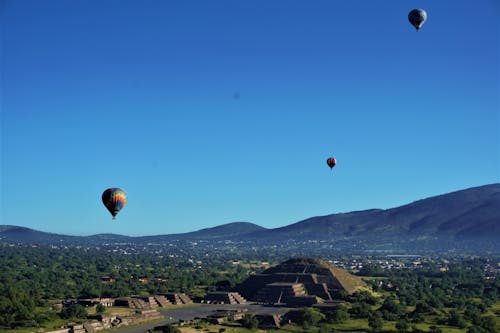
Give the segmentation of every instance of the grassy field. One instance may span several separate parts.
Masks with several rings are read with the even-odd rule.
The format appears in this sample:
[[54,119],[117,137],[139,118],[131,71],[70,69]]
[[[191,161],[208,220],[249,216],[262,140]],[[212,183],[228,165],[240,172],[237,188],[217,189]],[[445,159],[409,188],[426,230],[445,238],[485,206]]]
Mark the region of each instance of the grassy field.
[[[320,329],[317,327],[312,327],[308,329],[305,329],[297,325],[284,325],[281,329],[265,330],[258,330],[252,331],[242,327],[237,324],[221,325],[202,323],[203,324],[193,325],[181,328],[182,333],[194,333],[209,332],[218,333],[219,329],[223,328],[225,333],[245,333],[256,332],[293,333],[297,332],[312,333],[317,333]],[[365,319],[351,319],[341,324],[327,324],[328,332],[349,333],[368,333],[372,332],[368,325],[368,321]],[[425,331],[429,331],[431,325],[441,329],[443,333],[464,333],[468,330],[442,325],[438,325],[431,322],[416,324],[417,328]],[[395,322],[385,321],[383,327],[379,332],[393,333],[396,331]]]
[[494,304],[493,305],[486,314],[486,315],[490,316],[494,316],[496,322],[495,327],[498,333],[499,331],[500,333],[500,301],[499,301]]
[[133,315],[135,312],[136,311],[127,307],[118,307],[114,306],[109,308],[108,308],[106,312],[105,313],[113,315],[122,316],[126,316]]
[[[225,333],[262,333],[266,332],[285,333],[293,333],[297,332],[312,333],[318,333],[319,327],[312,327],[309,329],[304,329],[297,325],[286,325],[278,330],[250,330],[242,327],[237,323],[231,323],[220,325],[205,323],[198,323],[200,324],[186,326],[180,328],[183,333],[191,333],[212,332],[217,333],[223,328]],[[367,319],[351,319],[341,324],[327,324],[329,332],[350,333],[366,333],[371,332]],[[67,324],[68,320],[56,319],[46,323],[43,327],[35,328],[29,328],[12,330],[0,329],[0,333],[39,333],[57,329]],[[428,332],[431,326],[435,326],[441,329],[443,333],[465,333],[467,328],[461,329],[444,325],[440,325],[436,324],[436,316],[427,316],[425,322],[416,324],[417,328]],[[496,328],[500,333],[500,302],[496,302],[488,311],[485,315],[495,317],[496,323]],[[107,309],[106,314],[126,316],[136,313],[131,309],[123,307],[112,307]],[[396,330],[395,326],[396,322],[384,321],[384,325],[380,332],[392,333]],[[184,305],[174,305],[162,308],[160,309],[166,309],[182,307],[196,307],[202,305],[193,303]],[[95,309],[89,308],[87,310],[89,314],[95,314]],[[100,331],[105,333],[108,331]]]
[[[215,325],[208,325],[202,328],[188,327],[181,327],[180,329],[182,333],[190,333],[211,332],[217,333],[219,332],[219,328],[223,328],[221,327],[223,326]],[[247,333],[268,332],[264,330],[257,330],[253,331],[245,328],[239,327],[223,327],[225,329],[224,333]]]
[[[72,320],[62,319],[58,318],[47,322],[40,327],[23,328],[13,329],[0,329],[0,333],[37,333],[50,331],[60,329],[64,326],[68,324]],[[135,314],[135,310],[125,307],[111,307],[106,310],[105,314],[120,316],[129,316]],[[91,315],[96,314],[95,307],[86,308],[88,314]],[[84,320],[78,320],[81,322]],[[103,330],[99,332],[104,332]]]
[[242,327],[238,324],[219,325],[213,324],[203,324],[196,326],[197,325],[186,327],[180,327],[181,333],[196,333],[207,332],[218,333],[221,328],[225,329],[224,333],[264,333],[268,332],[285,333],[312,332],[311,333],[317,332],[318,328],[313,328],[308,331],[298,326],[294,325],[287,325],[278,330],[266,330],[260,329],[256,330],[252,330]]
[[41,327],[34,328],[34,327],[29,328],[7,329],[0,329],[0,333],[36,333],[59,329],[61,327],[67,324],[68,320],[59,319],[57,319],[46,323]]
[[[114,307],[110,307],[106,308],[106,310],[105,314],[120,316],[129,316],[135,314],[135,310],[131,309],[127,307],[123,307],[113,306]],[[92,315],[96,314],[96,307],[88,307],[90,308],[86,308],[88,315]]]

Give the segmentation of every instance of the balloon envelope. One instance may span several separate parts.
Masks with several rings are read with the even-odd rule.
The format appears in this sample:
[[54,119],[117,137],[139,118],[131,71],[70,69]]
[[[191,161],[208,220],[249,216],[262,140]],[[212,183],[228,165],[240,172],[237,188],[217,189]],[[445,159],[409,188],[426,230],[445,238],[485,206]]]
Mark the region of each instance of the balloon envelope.
[[122,208],[126,205],[127,199],[127,195],[122,189],[118,188],[110,188],[105,190],[102,195],[102,199],[103,203],[115,220],[115,217]]
[[335,158],[331,157],[327,159],[327,164],[331,169],[335,166],[337,162]]
[[410,11],[408,15],[408,19],[410,22],[416,29],[418,31],[422,26],[425,22],[427,18],[427,13],[422,9],[414,9]]

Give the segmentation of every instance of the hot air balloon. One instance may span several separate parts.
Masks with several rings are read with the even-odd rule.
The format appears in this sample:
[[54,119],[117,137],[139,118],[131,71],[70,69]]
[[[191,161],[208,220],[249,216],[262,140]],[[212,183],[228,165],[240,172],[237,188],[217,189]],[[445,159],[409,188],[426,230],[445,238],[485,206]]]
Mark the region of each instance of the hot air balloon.
[[327,160],[327,163],[330,168],[333,169],[333,168],[336,164],[337,162],[335,158],[331,157],[330,156]]
[[422,26],[425,22],[427,18],[427,13],[422,9],[414,9],[409,12],[408,17],[410,23],[416,28],[417,32]]
[[110,188],[105,190],[102,195],[102,199],[103,203],[108,210],[110,212],[114,219],[120,210],[126,205],[127,199],[127,195],[122,189],[118,188]]

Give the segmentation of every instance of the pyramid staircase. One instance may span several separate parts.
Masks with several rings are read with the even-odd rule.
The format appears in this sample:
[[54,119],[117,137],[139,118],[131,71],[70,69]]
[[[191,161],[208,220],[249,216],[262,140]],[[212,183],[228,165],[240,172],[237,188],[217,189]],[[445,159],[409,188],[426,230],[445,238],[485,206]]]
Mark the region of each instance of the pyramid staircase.
[[147,309],[151,308],[149,301],[147,302],[140,298],[131,298],[131,302],[130,300],[132,306],[129,306],[129,307],[137,309]]
[[257,293],[255,298],[257,302],[269,304],[280,303],[287,303],[289,299],[295,297],[299,297],[306,296],[306,292],[303,283],[297,283],[277,282],[275,283],[268,284]]
[[215,304],[241,304],[246,303],[246,301],[239,293],[235,292],[208,292],[204,299],[205,302]]
[[163,293],[162,296],[164,297],[172,304],[178,305],[179,304],[190,304],[194,302],[185,294],[183,293],[175,293],[171,292],[173,293]]
[[166,298],[167,297],[160,295],[156,295],[158,296],[154,296],[154,298],[157,304],[161,307],[165,307],[173,304]]
[[194,302],[185,294],[183,293],[179,294],[178,293],[180,300],[181,300],[183,304],[190,304]]
[[232,295],[235,301],[239,304],[243,304],[247,302],[245,298],[238,293],[237,292],[233,292]]

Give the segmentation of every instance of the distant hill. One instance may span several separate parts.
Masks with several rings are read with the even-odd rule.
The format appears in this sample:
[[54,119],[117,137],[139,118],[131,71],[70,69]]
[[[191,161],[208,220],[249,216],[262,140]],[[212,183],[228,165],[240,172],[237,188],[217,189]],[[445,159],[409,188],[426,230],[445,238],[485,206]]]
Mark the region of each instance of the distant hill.
[[239,236],[245,234],[258,231],[264,231],[268,229],[252,223],[246,222],[234,222],[214,227],[202,229],[198,231],[187,233],[181,234],[186,238],[193,237],[213,238],[228,237]]
[[267,229],[248,222],[236,222],[187,233],[141,237],[134,237],[106,234],[85,237],[69,236],[41,232],[26,228],[13,226],[0,226],[0,240],[27,243],[55,243],[62,242],[81,243],[132,242],[136,243],[159,242],[174,240],[230,240],[279,243],[290,240],[304,241],[311,240],[342,241],[354,240],[359,241],[367,240],[374,244],[396,240],[400,242],[410,241],[437,240],[475,240],[480,242],[484,240],[493,241],[500,239],[500,184],[497,183],[463,190],[424,199],[402,206],[385,210],[375,209],[314,217],[283,227],[272,229]]
[[44,232],[38,231],[24,227],[7,225],[0,225],[0,240],[4,240],[25,243],[48,244],[56,244],[61,242],[70,243],[73,241],[78,240],[79,237],[75,236],[70,236]]
[[500,184],[493,184],[468,189],[428,198],[395,208],[385,210],[375,209],[314,217],[283,227],[269,230],[265,232],[257,232],[246,236],[258,238],[304,239],[328,239],[333,240],[351,238],[383,239],[404,238],[440,237],[457,239],[476,239],[481,238],[500,239]]
[[93,244],[118,243],[134,243],[157,242],[176,240],[209,240],[233,238],[250,233],[267,229],[252,223],[244,222],[234,222],[210,228],[207,228],[192,232],[177,234],[134,237],[112,234],[100,234],[89,236],[69,236],[39,231],[24,227],[5,225],[0,225],[0,240],[23,243],[44,244],[57,244],[61,243],[74,244]]
[[75,236],[52,233],[34,230],[29,228],[9,225],[0,225],[0,241],[8,241],[21,243],[40,244],[70,244],[79,245],[84,244],[115,243],[131,242],[132,237],[113,234],[100,234],[89,236]]
[[139,239],[146,241],[159,241],[175,239],[190,240],[188,239],[199,240],[204,239],[208,240],[233,238],[255,232],[270,230],[255,224],[247,222],[231,222],[233,223],[224,224],[216,227],[206,228],[196,231],[187,233],[163,235],[152,236],[136,237]]

